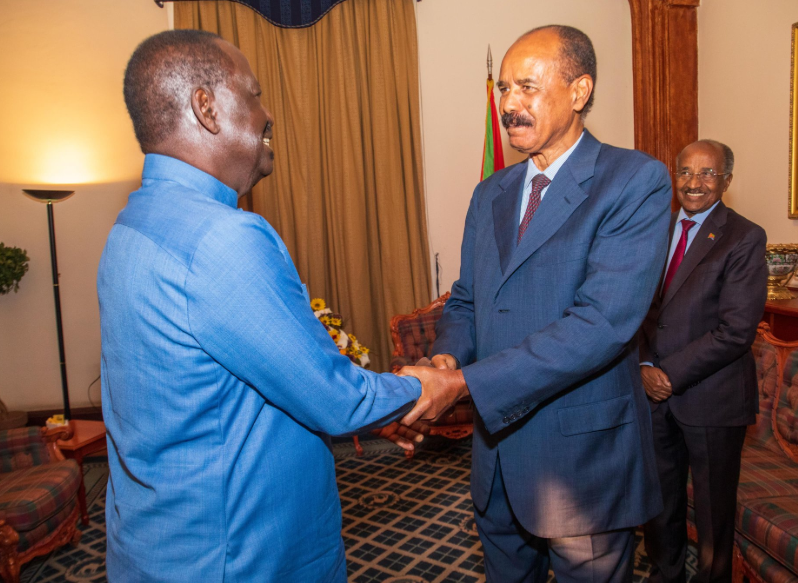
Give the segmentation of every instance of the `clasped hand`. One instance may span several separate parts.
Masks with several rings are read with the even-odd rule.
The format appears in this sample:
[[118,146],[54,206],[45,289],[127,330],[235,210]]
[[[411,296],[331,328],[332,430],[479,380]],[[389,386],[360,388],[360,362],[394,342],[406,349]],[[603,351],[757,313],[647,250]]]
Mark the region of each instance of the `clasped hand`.
[[640,368],[643,386],[647,395],[653,402],[658,403],[670,398],[672,394],[672,386],[668,376],[662,369],[655,367],[641,364]]
[[457,369],[457,363],[453,356],[446,354],[433,356],[432,362],[425,358],[419,361],[416,366],[405,366],[397,374],[401,376],[412,376],[420,380],[422,385],[422,393],[415,406],[401,421],[404,425],[412,425],[420,419],[425,420],[433,420],[438,418],[456,403],[460,399],[468,395],[469,393],[462,371]]

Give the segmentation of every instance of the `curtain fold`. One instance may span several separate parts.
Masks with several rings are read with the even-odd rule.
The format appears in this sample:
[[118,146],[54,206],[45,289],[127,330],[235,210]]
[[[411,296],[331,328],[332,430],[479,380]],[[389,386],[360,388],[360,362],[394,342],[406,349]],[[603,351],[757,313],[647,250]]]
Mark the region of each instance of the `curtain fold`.
[[282,236],[312,297],[322,297],[345,318],[344,327],[372,350],[373,369],[386,371],[391,351],[389,320],[395,314],[408,312],[429,302],[431,281],[422,175],[417,46],[414,0],[348,0],[337,5],[314,26],[298,29],[277,28],[241,4],[224,1],[175,2],[175,27],[213,31],[240,48],[247,57],[263,89],[262,101],[276,119],[272,143],[275,153],[275,172],[255,187],[242,206],[265,217]]

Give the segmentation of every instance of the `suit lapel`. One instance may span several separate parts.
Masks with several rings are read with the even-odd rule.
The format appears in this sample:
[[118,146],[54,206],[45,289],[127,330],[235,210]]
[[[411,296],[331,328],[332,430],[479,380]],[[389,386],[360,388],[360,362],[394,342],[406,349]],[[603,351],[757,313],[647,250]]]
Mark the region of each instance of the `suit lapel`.
[[519,163],[502,180],[499,185],[503,191],[493,199],[492,208],[493,208],[494,234],[499,254],[500,264],[503,274],[515,250],[518,231],[520,212],[520,206],[527,167],[527,163]]
[[596,162],[601,145],[589,132],[585,131],[582,141],[558,172],[549,187],[520,244],[515,250],[507,266],[503,271],[503,278],[499,287],[533,254],[560,229],[574,211],[588,196],[579,185],[593,176]]
[[726,206],[720,201],[717,207],[709,215],[703,223],[686,253],[674,276],[662,301],[661,309],[667,305],[697,266],[723,235],[723,228],[725,224],[728,211]]

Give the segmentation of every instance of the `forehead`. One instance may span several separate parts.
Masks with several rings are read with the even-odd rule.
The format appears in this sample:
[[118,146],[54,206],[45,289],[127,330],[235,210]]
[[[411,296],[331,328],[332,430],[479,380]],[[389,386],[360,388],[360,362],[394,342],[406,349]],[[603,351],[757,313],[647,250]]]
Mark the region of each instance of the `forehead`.
[[681,154],[677,162],[679,167],[719,169],[723,167],[723,154],[721,149],[711,144],[701,143],[695,143],[687,147]]
[[232,59],[234,66],[232,76],[239,79],[248,84],[257,84],[257,80],[252,71],[248,61],[242,52],[236,47],[230,43],[222,40],[223,41],[216,41],[222,49]]
[[506,54],[502,62],[500,75],[503,77],[508,76],[515,78],[526,73],[559,65],[561,58],[561,42],[558,34],[550,30],[543,30],[521,38],[512,45]]

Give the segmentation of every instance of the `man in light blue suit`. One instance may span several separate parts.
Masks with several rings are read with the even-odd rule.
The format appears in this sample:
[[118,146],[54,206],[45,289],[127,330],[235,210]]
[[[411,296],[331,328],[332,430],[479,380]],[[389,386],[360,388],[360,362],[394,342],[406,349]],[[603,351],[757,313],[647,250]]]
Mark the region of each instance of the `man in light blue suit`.
[[[110,476],[106,500],[108,581],[345,583],[346,573],[340,507],[328,434],[343,434],[387,424],[406,412],[422,392],[417,379],[374,374],[355,367],[338,349],[312,313],[306,291],[279,236],[263,218],[236,209],[238,198],[273,170],[272,119],[260,102],[260,87],[242,53],[218,36],[180,29],[145,39],[131,58],[125,74],[125,98],[145,159],[141,188],[132,194],[110,233],[97,275],[101,314],[103,415],[107,427]],[[411,449],[414,432],[401,432],[394,423],[383,434]]]
[[[649,408],[641,383],[634,338],[651,302],[665,259],[671,185],[665,165],[644,154],[602,144],[584,129],[583,120],[591,105],[596,74],[595,52],[588,37],[572,27],[552,26],[530,31],[510,48],[503,61],[498,86],[501,93],[500,111],[512,146],[529,155],[529,159],[497,173],[476,186],[466,218],[460,272],[437,328],[432,363],[441,370],[419,367],[411,371],[426,385],[460,385],[459,394],[471,393],[476,409],[471,482],[476,521],[484,549],[488,583],[544,582],[550,565],[559,581],[630,581],[633,562],[633,528],[657,514],[662,507],[653,449]],[[405,421],[429,416],[424,396]]]

